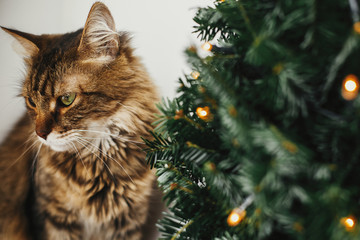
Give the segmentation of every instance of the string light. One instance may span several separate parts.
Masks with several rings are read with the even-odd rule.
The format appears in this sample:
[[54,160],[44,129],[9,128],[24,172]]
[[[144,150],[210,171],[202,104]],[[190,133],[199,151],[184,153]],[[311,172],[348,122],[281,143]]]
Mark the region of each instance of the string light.
[[355,222],[354,218],[349,216],[350,217],[345,217],[341,218],[341,221],[340,219],[341,224],[345,226],[345,227],[348,231],[353,229],[355,226]]
[[254,195],[251,195],[247,197],[240,207],[233,209],[229,215],[228,214],[227,222],[229,226],[233,227],[238,225],[246,216],[246,210],[245,210],[254,200]]
[[360,34],[360,22],[356,22],[353,24],[353,28],[356,33]]
[[199,107],[196,109],[196,113],[200,119],[207,121],[207,120],[211,120],[212,118],[211,111],[210,113],[210,108],[207,106],[203,107]]
[[191,75],[195,80],[199,78],[200,74],[199,72],[195,71],[194,70],[191,74]]
[[206,51],[211,51],[213,47],[212,44],[208,43],[210,42],[206,42],[202,45],[202,49]]
[[358,94],[359,90],[359,82],[358,78],[354,75],[352,74],[348,74],[343,81],[342,90],[342,95],[344,99],[348,100],[352,100],[356,98]]
[[355,91],[357,87],[357,83],[353,80],[347,80],[344,84],[344,86],[345,90],[349,92],[353,92]]
[[355,21],[355,23],[359,21],[359,7],[356,0],[348,0],[352,16],[353,20],[354,23]]
[[229,215],[227,219],[227,221],[228,225],[232,227],[236,226],[244,219],[246,215],[246,211],[245,210],[241,210],[238,208],[237,208],[233,210],[232,211]]
[[350,218],[347,218],[344,223],[346,226],[346,227],[353,228],[355,224],[354,220]]

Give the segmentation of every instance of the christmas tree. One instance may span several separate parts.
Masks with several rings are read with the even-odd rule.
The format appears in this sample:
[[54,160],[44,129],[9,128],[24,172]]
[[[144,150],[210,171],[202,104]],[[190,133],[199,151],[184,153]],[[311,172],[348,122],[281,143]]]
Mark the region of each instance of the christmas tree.
[[146,142],[147,159],[150,165],[157,169],[158,181],[169,209],[159,224],[164,239],[339,239],[360,239],[360,206],[360,101],[358,97],[360,69],[360,35],[359,8],[356,0],[225,0],[216,2],[211,6],[199,9],[194,18],[196,23],[195,31],[209,53],[200,57],[202,50],[191,46],[186,52],[189,63],[194,71],[180,81],[177,98],[170,100],[164,100],[159,106],[161,113],[155,124],[154,140]]

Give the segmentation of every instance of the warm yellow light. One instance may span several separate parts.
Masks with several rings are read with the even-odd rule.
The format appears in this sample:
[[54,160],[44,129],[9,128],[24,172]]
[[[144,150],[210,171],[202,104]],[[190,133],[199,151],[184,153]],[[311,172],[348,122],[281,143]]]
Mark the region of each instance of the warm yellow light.
[[208,42],[206,42],[202,45],[202,49],[206,51],[211,51],[213,46]]
[[195,71],[191,73],[191,75],[195,80],[199,78],[200,74],[199,72]]
[[355,221],[353,217],[345,217],[341,219],[340,222],[345,226],[347,230],[350,230],[354,228],[355,226]]
[[355,24],[354,22],[353,28],[356,33],[360,34],[360,22],[356,22]]
[[353,80],[347,80],[344,85],[345,89],[346,90],[350,92],[352,92],[356,90],[357,86],[356,82]]
[[357,90],[358,86],[358,80],[356,76],[351,74],[347,76],[344,80],[344,86],[345,90],[349,92],[353,92]]
[[235,209],[228,215],[227,222],[229,226],[234,227],[232,226],[237,226],[245,217],[246,216],[246,212],[245,210]]
[[357,97],[359,90],[359,82],[358,77],[352,74],[348,74],[343,81],[342,94],[343,98],[347,100],[353,100]]
[[205,106],[207,107],[198,107],[196,110],[197,115],[202,119],[206,118],[208,116],[209,112],[209,107]]
[[232,213],[229,217],[229,221],[232,225],[235,224],[239,223],[240,221],[240,215],[237,213]]
[[209,107],[207,106],[203,106],[205,107],[199,107],[196,109],[196,113],[199,118],[205,121],[211,121],[213,118],[213,116],[211,112]]
[[199,111],[198,112],[200,117],[204,117],[208,115],[208,114],[205,110],[201,110]]
[[350,218],[346,218],[345,222],[344,222],[347,227],[352,228],[353,228],[355,224],[354,220]]

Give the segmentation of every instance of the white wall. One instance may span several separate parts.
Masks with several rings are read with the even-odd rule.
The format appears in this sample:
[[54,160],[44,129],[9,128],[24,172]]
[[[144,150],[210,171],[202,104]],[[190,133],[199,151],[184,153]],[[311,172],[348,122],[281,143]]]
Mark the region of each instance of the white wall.
[[[102,1],[108,6],[115,20],[118,30],[130,31],[133,35],[133,46],[137,49],[136,53],[141,56],[150,74],[158,86],[161,94],[166,97],[174,97],[178,78],[189,72],[185,57],[183,53],[186,47],[193,43],[200,44],[192,32],[195,24],[192,19],[198,7],[212,4],[209,0],[106,0]],[[50,33],[60,33],[73,31],[83,27],[89,10],[94,0],[0,0],[0,25],[35,34]],[[0,30],[0,142],[16,120],[25,111],[23,99],[15,96],[19,93],[23,74],[23,67],[22,60],[13,50],[11,46],[13,39],[4,32]]]

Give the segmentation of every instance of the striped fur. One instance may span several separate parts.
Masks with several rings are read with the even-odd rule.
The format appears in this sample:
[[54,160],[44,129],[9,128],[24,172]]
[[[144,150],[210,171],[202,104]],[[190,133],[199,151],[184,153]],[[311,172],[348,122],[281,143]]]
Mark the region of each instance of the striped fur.
[[[25,59],[28,70],[23,86],[22,94],[26,101],[28,112],[13,130],[0,148],[0,235],[0,239],[138,239],[151,239],[150,234],[154,233],[154,223],[159,216],[159,212],[149,213],[155,205],[161,206],[159,195],[154,187],[155,177],[144,161],[144,155],[141,137],[149,137],[148,130],[152,128],[153,115],[156,110],[154,103],[158,100],[155,88],[138,58],[134,56],[127,33],[115,31],[115,25],[110,13],[105,5],[98,2],[91,9],[84,28],[72,33],[53,35],[33,35],[10,29],[2,28],[16,38],[26,51]],[[73,103],[64,106],[62,99],[70,93],[75,93]],[[18,151],[13,151],[14,147],[19,147]],[[151,230],[144,234],[145,228]]]

